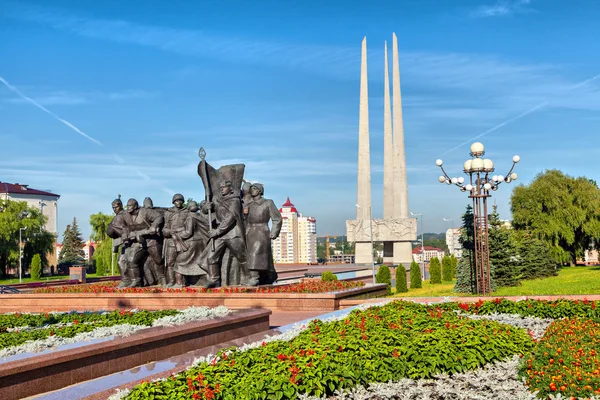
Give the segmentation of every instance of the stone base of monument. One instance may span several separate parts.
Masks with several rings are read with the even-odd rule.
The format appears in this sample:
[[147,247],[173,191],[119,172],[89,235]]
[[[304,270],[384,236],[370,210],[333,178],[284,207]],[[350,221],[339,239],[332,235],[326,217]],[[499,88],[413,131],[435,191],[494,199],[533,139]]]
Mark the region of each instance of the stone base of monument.
[[216,345],[269,330],[269,318],[271,311],[262,309],[236,311],[222,318],[195,322],[177,326],[148,328],[129,336],[69,349],[58,350],[45,354],[23,354],[20,360],[0,362],[0,399],[7,400],[18,399],[52,391],[82,382],[189,352],[198,349]]
[[121,309],[141,309],[146,310],[179,309],[191,306],[203,306],[214,307],[222,305],[231,309],[264,308],[279,311],[334,311],[339,309],[341,300],[386,297],[386,284],[369,284],[363,287],[328,293],[262,293],[254,291],[242,293],[191,293],[183,292],[149,293],[37,293],[0,295],[0,313],[13,312],[86,311],[95,311]]

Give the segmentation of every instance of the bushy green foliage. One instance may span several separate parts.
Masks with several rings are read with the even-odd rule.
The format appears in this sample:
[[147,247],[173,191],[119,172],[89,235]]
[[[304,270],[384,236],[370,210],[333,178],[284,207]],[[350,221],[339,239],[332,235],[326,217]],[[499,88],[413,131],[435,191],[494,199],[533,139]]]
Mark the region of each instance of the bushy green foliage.
[[503,226],[497,211],[497,206],[493,206],[493,211],[489,218],[489,241],[490,261],[493,271],[492,279],[497,287],[508,286],[517,286],[521,277],[520,268],[517,261],[518,249],[515,242],[511,237],[511,230]]
[[410,271],[410,288],[413,289],[422,288],[422,283],[421,272],[419,264],[415,261],[414,260],[411,262]]
[[337,275],[336,275],[331,271],[325,271],[322,273],[321,280],[326,282],[333,281],[337,281],[338,279]]
[[440,262],[438,257],[433,257],[430,261],[429,269],[430,279],[430,283],[433,284],[439,284],[442,282],[441,277],[441,267]]
[[83,263],[85,255],[83,248],[85,244],[78,227],[76,219],[74,217],[72,224],[67,226],[63,235],[62,249],[59,256],[58,263],[63,264],[68,266]]
[[450,257],[451,263],[451,273],[452,279],[454,279],[456,278],[456,274],[458,262],[458,258],[455,257],[453,253]]
[[32,257],[38,253],[41,259],[42,266],[47,265],[46,255],[54,250],[54,245],[55,239],[53,234],[46,231],[44,227],[47,219],[41,212],[39,208],[31,207],[24,201],[0,200],[0,276],[5,276],[6,268],[10,266],[17,266],[19,262],[19,233],[21,228],[22,237],[23,253],[22,264],[24,268],[31,263]]
[[479,321],[460,317],[453,312],[445,312],[434,306],[430,307],[410,302],[399,301],[366,310],[354,310],[343,320],[328,322],[314,320],[298,336],[288,341],[280,340],[265,342],[261,346],[242,351],[236,348],[221,349],[212,360],[201,362],[183,372],[165,380],[156,382],[145,382],[133,388],[126,398],[130,400],[180,398],[202,398],[227,399],[296,399],[301,394],[320,397],[329,397],[337,390],[378,382],[386,382],[403,378],[419,379],[430,378],[442,373],[456,373],[475,369],[491,362],[530,351],[535,344],[523,329],[490,321]]
[[375,279],[376,277],[376,283],[385,283],[388,285],[387,288],[388,294],[391,294],[391,275],[390,268],[386,265],[381,265],[378,270]]
[[447,282],[448,281],[452,281],[453,277],[452,273],[453,271],[452,265],[453,261],[452,261],[451,257],[447,255],[443,257],[442,262],[442,280]]
[[395,275],[396,287],[396,293],[403,293],[408,292],[407,281],[407,276],[405,267],[401,264],[397,266]]
[[543,278],[557,275],[557,264],[547,243],[538,238],[531,231],[523,231],[515,232],[515,237],[517,238],[519,258],[521,268],[520,275],[523,279],[530,279]]
[[[99,243],[96,248],[94,253],[93,258],[95,262],[97,276],[104,276],[111,272],[111,257],[113,257],[111,239],[107,238]],[[116,264],[113,268],[117,268]]]
[[41,278],[42,266],[41,258],[39,254],[37,254],[33,256],[30,269],[30,272],[32,280],[36,281],[40,279]]
[[518,185],[513,191],[511,198],[512,225],[517,231],[526,230],[544,241],[548,247],[552,248],[557,262],[574,264],[578,258],[582,258],[585,250],[589,248],[600,235],[600,190],[596,182],[585,177],[571,177],[558,170],[548,170],[538,175],[529,185]]
[[[55,335],[61,337],[73,337],[79,333],[90,332],[97,328],[125,324],[151,326],[154,320],[166,316],[175,315],[181,312],[176,310],[145,311],[131,312],[117,310],[107,314],[93,313],[35,314],[0,314],[0,349],[7,347],[19,345],[31,340],[39,340]],[[39,329],[8,331],[7,328],[14,328],[24,326],[35,327]]]
[[472,206],[468,205],[465,212],[462,217],[463,222],[461,230],[461,235],[459,240],[462,246],[462,255],[456,267],[456,281],[454,289],[455,292],[464,293],[476,293],[475,262],[473,252],[474,249],[473,216]]

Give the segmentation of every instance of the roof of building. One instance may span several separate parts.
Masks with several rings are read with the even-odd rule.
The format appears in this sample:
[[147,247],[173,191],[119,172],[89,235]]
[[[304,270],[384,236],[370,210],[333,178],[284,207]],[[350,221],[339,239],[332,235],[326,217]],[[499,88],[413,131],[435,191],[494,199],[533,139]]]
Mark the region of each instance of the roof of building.
[[[442,249],[430,246],[425,246],[425,251],[434,251],[443,252],[443,250]],[[422,251],[420,246],[417,247],[412,250],[413,255],[414,254],[420,254]]]
[[297,209],[295,208],[294,204],[291,203],[289,196],[288,196],[286,201],[279,210],[281,213],[283,207],[291,207],[291,210],[289,211],[297,213]]
[[59,195],[49,192],[31,188],[28,187],[28,185],[17,183],[12,184],[7,182],[0,182],[0,194],[16,194],[39,195],[46,196],[61,197]]

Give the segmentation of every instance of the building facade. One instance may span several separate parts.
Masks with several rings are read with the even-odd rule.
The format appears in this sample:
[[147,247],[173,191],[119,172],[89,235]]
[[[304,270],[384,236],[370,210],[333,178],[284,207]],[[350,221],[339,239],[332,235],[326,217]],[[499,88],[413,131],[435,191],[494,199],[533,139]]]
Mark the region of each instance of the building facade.
[[282,216],[282,229],[279,237],[272,242],[274,263],[292,264],[298,263],[305,264],[310,264],[317,263],[316,219],[312,217],[308,217],[304,216],[297,210],[288,197],[286,201],[279,210]]
[[451,255],[453,254],[455,257],[460,258],[462,254],[462,246],[459,239],[460,239],[462,228],[453,228],[446,231],[446,244]]
[[[29,185],[17,183],[12,184],[5,182],[0,182],[0,199],[4,200],[19,201],[25,201],[29,207],[40,209],[42,213],[47,219],[45,226],[46,231],[53,233],[56,239],[58,237],[58,205],[59,195],[46,191],[30,188]],[[56,259],[55,250],[47,255],[48,265],[56,265]],[[56,247],[56,240],[55,241],[55,249]]]
[[413,249],[412,252],[413,260],[417,262],[417,263],[421,263],[424,255],[425,262],[430,262],[431,259],[437,257],[441,261],[445,254],[442,249],[429,246],[424,246],[424,253],[420,246]]

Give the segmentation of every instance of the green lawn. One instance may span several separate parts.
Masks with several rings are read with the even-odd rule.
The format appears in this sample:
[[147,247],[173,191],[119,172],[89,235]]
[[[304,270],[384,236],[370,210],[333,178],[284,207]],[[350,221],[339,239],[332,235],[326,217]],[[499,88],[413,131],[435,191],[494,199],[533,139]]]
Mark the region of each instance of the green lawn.
[[[515,296],[548,295],[587,294],[600,294],[600,267],[565,267],[560,270],[558,276],[543,279],[527,280],[522,281],[521,286],[515,287],[502,287],[491,295],[496,296]],[[433,297],[456,296],[468,296],[468,294],[460,294],[453,291],[455,282],[431,285],[428,281],[424,281],[421,289],[411,289],[406,293],[394,294],[394,297]]]
[[[55,276],[47,277],[43,277],[39,280],[35,280],[35,281],[30,278],[24,278],[22,279],[22,283],[40,282],[45,282],[49,280],[69,279],[69,275],[64,275],[60,276],[56,275]],[[13,278],[9,279],[6,279],[0,280],[0,285],[5,285],[16,284],[20,283],[18,278]],[[96,274],[87,274],[86,277],[90,278],[92,277],[96,277]]]

